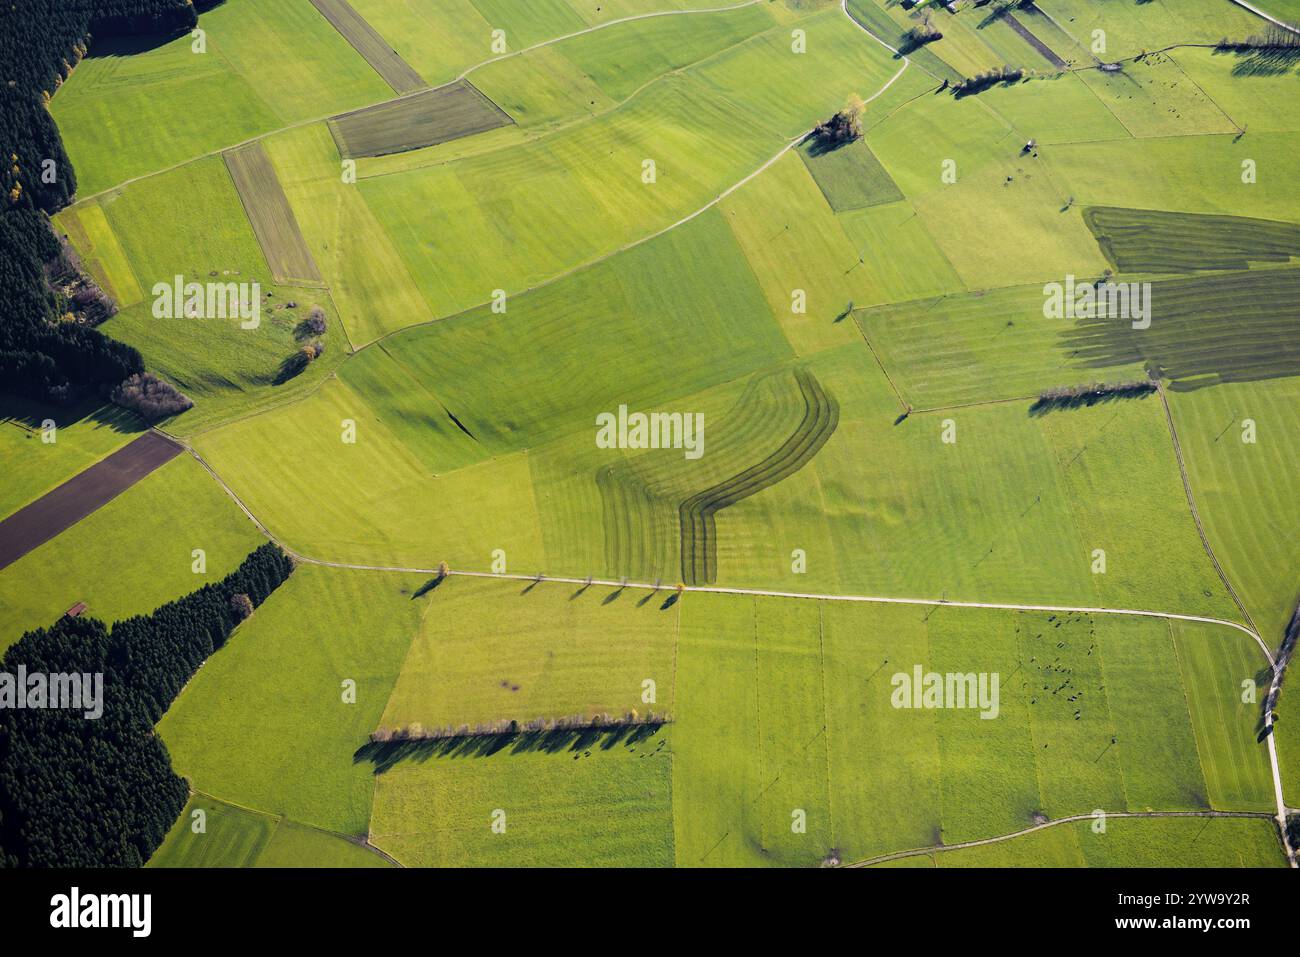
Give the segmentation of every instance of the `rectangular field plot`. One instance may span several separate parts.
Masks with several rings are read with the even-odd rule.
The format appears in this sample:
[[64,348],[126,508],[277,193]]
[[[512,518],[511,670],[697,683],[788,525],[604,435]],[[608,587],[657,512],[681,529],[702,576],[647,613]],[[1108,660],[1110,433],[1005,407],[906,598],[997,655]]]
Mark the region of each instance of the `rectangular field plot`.
[[[1167,622],[1136,617],[893,605],[688,594],[683,601],[673,732],[675,842],[678,865],[815,864],[833,855],[844,862],[1019,833],[1039,823],[1093,813],[1184,813],[1209,809],[1255,811],[1225,803],[1205,780],[1219,773],[1201,726],[1216,725],[1218,738],[1250,738],[1251,714],[1206,711],[1180,666]],[[936,704],[899,690],[920,666],[923,675],[972,677],[967,703],[945,691]],[[1240,755],[1240,774],[1263,779],[1251,787],[1267,799],[1267,760],[1262,752]],[[1206,639],[1249,660],[1253,649],[1246,636],[1218,627]],[[1193,652],[1206,677],[1235,688],[1235,667]],[[1057,863],[1079,865],[1109,859],[1102,847],[1049,854]],[[790,828],[794,812],[803,811],[804,831]]]
[[349,157],[378,156],[426,147],[511,124],[513,119],[467,81],[461,80],[442,87],[343,115],[331,121],[330,126],[342,155]]
[[[664,604],[672,589],[658,593],[543,582],[530,588],[519,582],[450,578],[429,592],[430,609],[409,651],[380,723],[389,728],[419,723],[427,728],[517,720],[520,724],[539,718],[655,711],[658,715],[671,710],[673,656],[678,610]],[[643,702],[643,681],[652,681],[656,690],[654,704]],[[524,619],[531,623],[525,631],[518,627]]]
[[410,92],[426,86],[424,79],[407,63],[397,53],[374,28],[361,17],[346,0],[312,0],[313,4],[321,13],[398,94]]
[[801,146],[800,153],[830,206],[838,212],[902,200],[904,195],[871,151],[864,140],[858,140],[841,148],[819,153],[809,145]]
[[[645,740],[596,743],[585,749],[521,750],[510,747],[489,754],[406,762],[378,776],[370,838],[405,866],[480,866],[513,867],[574,866],[670,866],[673,862],[672,794],[670,732],[661,731]],[[493,830],[498,820],[505,829]]]
[[262,250],[275,278],[282,281],[297,280],[320,283],[321,278],[276,173],[261,143],[256,142],[222,153],[225,161]]

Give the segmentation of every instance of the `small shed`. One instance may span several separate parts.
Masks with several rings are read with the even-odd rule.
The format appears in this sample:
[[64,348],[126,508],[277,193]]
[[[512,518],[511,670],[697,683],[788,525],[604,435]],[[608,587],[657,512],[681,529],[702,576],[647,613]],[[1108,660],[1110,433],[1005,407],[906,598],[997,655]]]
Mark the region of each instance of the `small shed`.
[[78,617],[86,610],[87,606],[85,602],[78,601],[65,612],[65,616],[72,618]]

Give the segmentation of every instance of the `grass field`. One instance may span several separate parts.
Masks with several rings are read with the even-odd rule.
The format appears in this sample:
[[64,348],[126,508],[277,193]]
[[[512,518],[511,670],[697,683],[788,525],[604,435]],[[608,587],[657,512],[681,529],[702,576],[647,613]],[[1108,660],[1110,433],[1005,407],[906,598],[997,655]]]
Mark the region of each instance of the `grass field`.
[[330,125],[341,152],[346,157],[375,156],[421,148],[486,131],[513,122],[509,116],[467,81],[460,81],[335,118]]
[[321,277],[314,263],[274,170],[261,143],[253,143],[224,153],[223,157],[249,220],[273,276],[278,282],[319,282]]
[[[205,14],[206,52],[196,52],[188,35],[139,54],[105,45],[102,53],[82,61],[55,97],[50,108],[64,133],[67,150],[79,172],[79,190],[84,196],[236,144],[288,124],[383,100],[392,94],[388,87],[307,0],[289,0],[271,5],[245,0],[230,0]],[[158,130],[160,135],[139,136],[139,129]]]
[[399,94],[408,93],[426,86],[422,77],[391,48],[370,24],[366,22],[346,0],[312,0],[313,5],[383,79]]
[[[0,406],[0,456],[5,461],[6,480],[0,493],[0,518],[6,517],[127,443],[144,429],[144,423],[132,414],[114,405],[100,405],[92,400],[69,410],[45,406],[15,398],[6,398]],[[47,432],[45,422],[53,423],[53,430]]]
[[[145,865],[157,868],[220,867],[382,867],[390,865],[381,855],[337,835],[199,795],[193,795],[164,842]],[[203,812],[201,817],[195,818],[195,811]]]
[[[1246,627],[1275,649],[1299,598],[1295,437],[1300,206],[1292,175],[1300,138],[1292,62],[1210,48],[1261,30],[1262,21],[1225,0],[1042,0],[1022,9],[848,0],[724,4],[716,0],[231,0],[201,15],[208,53],[182,38],[133,53],[98,45],[51,101],[81,179],[80,200],[53,218],[122,311],[103,325],[197,403],[161,426],[203,457],[182,456],[0,573],[0,648],[79,601],[107,620],[146,610],[223,574],[263,538],[221,485],[304,562],[187,684],[156,730],[193,795],[152,866],[816,866],[898,856],[888,866],[1271,866],[1282,865],[1269,749],[1258,737],[1267,658]],[[9,401],[0,425],[1,512],[15,509],[117,448],[137,427],[91,402],[63,414]],[[260,284],[261,323],[155,318],[155,286],[177,278]],[[1151,322],[1047,318],[1048,283],[1150,282]],[[602,418],[625,411],[699,417],[704,454],[601,439]],[[994,698],[941,708],[895,691],[919,669],[997,686]],[[637,711],[667,721],[633,730],[478,731],[474,728]],[[1035,406],[1044,390],[1153,377],[1162,388],[1143,397]],[[1300,744],[1289,682],[1275,739],[1285,802],[1294,806]],[[860,98],[862,138],[824,153],[804,135]],[[300,323],[315,305],[326,314],[325,352],[293,376],[291,359],[310,338]],[[951,83],[1005,65],[1026,69],[1023,80],[956,97]],[[944,36],[909,50],[906,32],[929,24]],[[62,425],[56,446],[32,432],[48,414]],[[677,592],[677,584],[782,593]],[[191,549],[207,550],[207,573],[190,572]],[[206,835],[189,828],[193,809],[208,810]]]
[[[219,581],[264,539],[202,468],[184,454],[153,473],[97,511],[0,572],[0,603],[4,609],[4,634],[0,636],[0,646],[7,648],[27,630],[48,625],[78,601],[86,602],[88,614],[110,623],[135,614],[144,614],[207,583]],[[194,572],[194,549],[204,550],[205,571]]]
[[877,866],[1002,867],[1276,867],[1284,865],[1274,825],[1266,819],[1178,818],[1111,818],[1105,822],[1105,831],[1098,834],[1090,820],[1058,825],[1001,843],[908,857]]
[[1111,264],[1117,271],[1147,273],[1178,273],[1205,270],[1240,270],[1263,264],[1288,264],[1300,256],[1300,226],[1285,222],[1238,217],[1099,207],[1090,207],[1084,211],[1084,219]]
[[[669,714],[672,709],[673,659],[678,613],[674,607],[662,608],[666,595],[630,593],[619,595],[607,588],[539,584],[531,588],[517,582],[452,579],[439,584],[427,600],[429,610],[408,652],[379,724],[392,728],[417,723],[429,728],[501,721],[603,714],[623,715],[632,710]],[[534,621],[534,627],[522,635],[515,626],[522,617]],[[646,680],[653,683],[652,701],[644,701]]]
[[[202,792],[258,810],[350,836],[365,836],[375,779],[369,769],[353,762],[353,755],[377,724],[408,646],[428,605],[411,597],[422,581],[418,577],[304,567],[297,569],[291,579],[241,627],[236,638],[211,658],[183,691],[157,728],[177,770]],[[304,627],[303,608],[310,605],[310,627]],[[355,701],[344,700],[350,681]]]

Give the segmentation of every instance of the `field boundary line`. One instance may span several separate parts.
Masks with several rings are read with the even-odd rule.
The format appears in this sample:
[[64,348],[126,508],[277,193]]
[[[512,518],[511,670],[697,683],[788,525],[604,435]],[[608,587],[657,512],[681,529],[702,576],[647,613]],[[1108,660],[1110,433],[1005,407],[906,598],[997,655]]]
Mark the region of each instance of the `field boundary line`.
[[404,99],[457,82],[478,68],[499,60],[619,23],[659,16],[723,12],[761,3],[766,0],[746,0],[741,3],[723,7],[664,11],[638,15],[594,26],[578,32],[544,41],[522,50],[490,58],[471,66],[458,76],[436,86],[425,86],[343,111],[337,111],[294,122],[278,128],[259,133],[238,142],[217,148],[159,169],[126,179],[117,184],[77,199],[69,207],[75,207],[122,189],[137,182],[170,172],[198,161],[286,132],[330,120],[344,113],[354,112]]
[[[847,868],[860,868],[906,858],[994,844],[1013,839],[1060,825],[1096,819],[1096,812],[1090,812],[1052,820],[1013,832],[988,838],[946,845],[936,845],[886,854],[843,865]],[[1103,812],[1106,818],[1194,818],[1273,819],[1269,812],[1229,811],[1207,809],[1193,811]]]
[[1203,525],[1195,499],[1172,414],[1165,387],[1162,379],[1157,379],[1157,389],[1162,402],[1175,456],[1183,483],[1186,499],[1203,547],[1230,596],[1255,634],[1258,635],[1258,628],[1226,574],[1213,550]]
[[375,853],[389,861],[396,867],[405,867],[386,852],[370,843],[368,839],[349,835],[327,828],[293,819],[285,815],[250,806],[206,792],[191,786],[189,790],[191,797],[195,796],[224,804],[255,815],[275,820],[276,826],[272,833],[272,837],[286,821],[295,826],[306,828],[332,836]]
[[[933,607],[984,608],[1001,610],[1123,615],[1198,622],[1223,626],[1242,632],[1253,638],[1268,662],[1276,684],[1281,679],[1272,651],[1252,627],[1224,619],[1160,611],[1073,606],[978,602],[884,596],[842,595],[714,586],[682,586],[679,591],[709,594],[727,594],[884,604],[894,604]],[[457,575],[467,577],[533,582],[552,581],[570,584],[674,592],[679,589],[666,587],[661,583],[644,583],[606,579],[500,573],[434,568],[387,566],[327,561],[303,555],[276,538],[217,472],[191,445],[180,443],[205,469],[269,541],[274,543],[298,562],[333,568],[433,575]],[[1287,836],[1287,815],[1278,761],[1271,713],[1265,713],[1266,737],[1273,780],[1280,838],[1290,867],[1297,868],[1296,856]]]
[[1250,3],[1245,0],[1229,0],[1234,4],[1292,33],[1300,34],[1300,28],[1294,25],[1277,18]]
[[[1274,660],[1271,650],[1251,627],[1228,619],[1152,610],[1060,605],[964,601],[941,598],[928,598],[834,594],[720,586],[697,586],[683,585],[682,592],[866,603],[893,604],[933,607],[981,608],[1002,610],[1121,615],[1181,620],[1225,626],[1253,637],[1272,668]],[[678,591],[677,587],[656,583],[588,577],[584,578],[542,574],[501,573],[413,566],[395,566],[333,561],[316,558],[302,554],[274,536],[198,451],[181,440],[177,440],[208,472],[263,534],[297,561],[308,564],[345,569],[399,573],[458,576],[526,582],[545,582],[644,590],[669,593]]]
[[722,13],[764,3],[766,0],[743,0],[743,2],[715,7],[658,11],[628,16],[593,25],[578,31],[539,42],[521,49],[504,53],[472,65],[456,77],[453,82],[466,79],[470,74],[483,67],[550,45],[581,36],[620,24],[666,16],[697,14]]

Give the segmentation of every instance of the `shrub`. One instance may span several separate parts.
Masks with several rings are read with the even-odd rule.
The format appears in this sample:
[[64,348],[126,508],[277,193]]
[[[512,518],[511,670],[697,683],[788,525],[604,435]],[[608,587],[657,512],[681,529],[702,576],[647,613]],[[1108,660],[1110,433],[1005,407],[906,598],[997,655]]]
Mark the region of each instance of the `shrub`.
[[193,407],[193,402],[172,385],[151,373],[146,372],[132,375],[111,391],[109,398],[115,404],[136,412],[151,423],[185,411]]
[[327,319],[324,310],[319,305],[314,305],[299,326],[300,335],[304,337],[318,337],[325,334],[327,326]]
[[254,607],[251,598],[245,593],[239,593],[231,595],[230,602],[231,609],[237,621],[242,621],[248,618],[253,613]]

